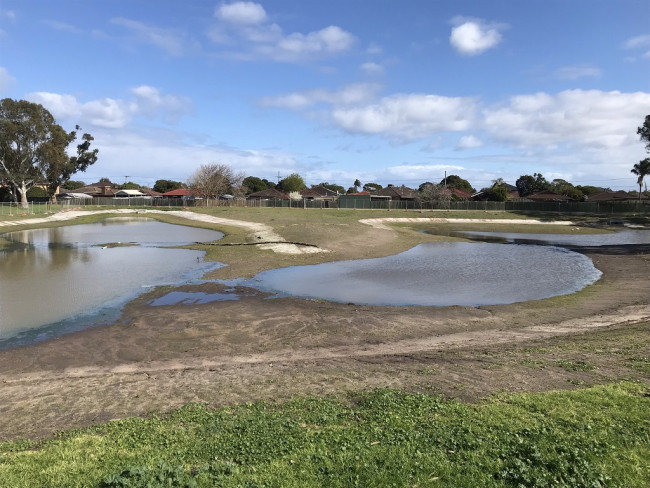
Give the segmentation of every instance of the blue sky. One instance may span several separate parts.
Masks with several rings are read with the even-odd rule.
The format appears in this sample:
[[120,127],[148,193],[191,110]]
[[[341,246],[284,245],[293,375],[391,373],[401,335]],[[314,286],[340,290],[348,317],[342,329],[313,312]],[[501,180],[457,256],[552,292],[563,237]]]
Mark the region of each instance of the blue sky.
[[77,123],[94,137],[100,160],[86,172],[72,177],[89,183],[106,176],[119,183],[128,180],[151,186],[158,179],[186,180],[201,163],[227,163],[239,172],[273,180],[298,172],[309,185],[325,181],[349,188],[355,180],[415,187],[426,181],[439,182],[446,174],[458,174],[479,189],[499,177],[513,184],[520,175],[541,172],[547,179],[562,178],[573,183],[631,190],[638,188],[630,167],[648,155],[635,130],[650,112],[650,2],[646,0],[455,0],[274,0],[251,2],[191,0],[3,0],[0,4],[0,96],[42,103],[65,129],[72,130]]

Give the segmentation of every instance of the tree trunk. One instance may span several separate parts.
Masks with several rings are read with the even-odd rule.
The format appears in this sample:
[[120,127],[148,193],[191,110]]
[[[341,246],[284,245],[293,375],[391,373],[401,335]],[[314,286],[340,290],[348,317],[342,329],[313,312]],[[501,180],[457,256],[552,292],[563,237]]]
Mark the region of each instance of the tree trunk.
[[25,181],[23,180],[19,189],[18,190],[21,195],[21,207],[24,209],[28,209],[27,193],[27,189]]

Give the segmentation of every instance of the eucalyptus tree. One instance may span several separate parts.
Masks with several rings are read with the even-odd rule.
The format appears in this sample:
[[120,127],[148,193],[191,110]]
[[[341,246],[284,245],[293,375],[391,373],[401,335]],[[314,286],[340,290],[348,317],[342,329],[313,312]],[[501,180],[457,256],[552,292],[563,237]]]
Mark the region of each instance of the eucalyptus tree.
[[637,183],[639,186],[639,200],[641,200],[643,181],[646,176],[650,175],[650,158],[647,158],[634,165],[631,171],[634,174],[638,176]]
[[84,171],[97,161],[98,149],[90,149],[93,138],[90,134],[84,133],[81,138],[81,143],[77,145],[76,155],[70,156],[67,151],[69,145],[77,139],[77,131],[81,129],[77,125],[75,131],[67,132],[57,123],[51,113],[41,105],[24,100],[17,101],[9,98],[0,101],[0,180],[4,180],[11,188],[13,193],[19,193],[22,207],[27,208],[27,191],[35,185],[44,185],[50,197],[54,196],[59,186],[67,181],[75,173]]

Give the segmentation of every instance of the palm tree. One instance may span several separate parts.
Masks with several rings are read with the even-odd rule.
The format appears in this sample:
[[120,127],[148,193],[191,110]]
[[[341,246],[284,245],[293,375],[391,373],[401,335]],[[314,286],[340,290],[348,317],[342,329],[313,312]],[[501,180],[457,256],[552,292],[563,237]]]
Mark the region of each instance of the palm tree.
[[650,175],[650,158],[646,158],[638,163],[634,164],[633,169],[630,171],[634,174],[638,176],[637,182],[639,186],[639,200],[641,200],[641,195],[643,180],[645,176]]

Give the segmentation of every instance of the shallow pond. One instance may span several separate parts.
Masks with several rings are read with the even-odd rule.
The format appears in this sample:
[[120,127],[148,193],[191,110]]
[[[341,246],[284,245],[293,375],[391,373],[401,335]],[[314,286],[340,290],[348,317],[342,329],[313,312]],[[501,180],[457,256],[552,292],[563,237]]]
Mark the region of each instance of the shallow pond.
[[503,304],[546,298],[575,292],[596,281],[601,275],[587,256],[561,248],[548,246],[453,242],[423,244],[397,255],[383,258],[327,263],[309,266],[298,266],[262,272],[245,284],[262,290],[288,296],[322,299],[339,302],[373,305],[416,305],[437,306],[460,305],[473,306]]
[[203,252],[169,247],[194,242],[214,241],[224,236],[221,232],[159,222],[154,220],[121,218],[105,220],[97,223],[15,232],[2,235],[11,245],[0,253],[0,348],[22,342],[27,342],[78,329],[80,322],[113,320],[119,306],[152,286],[180,284],[198,278],[219,264],[203,262]]
[[463,231],[455,232],[454,235],[484,241],[504,243],[529,243],[549,245],[586,246],[584,247],[599,246],[641,244],[650,244],[650,230],[640,229],[629,229],[616,232],[593,234],[545,234],[523,233],[487,232],[475,231]]

